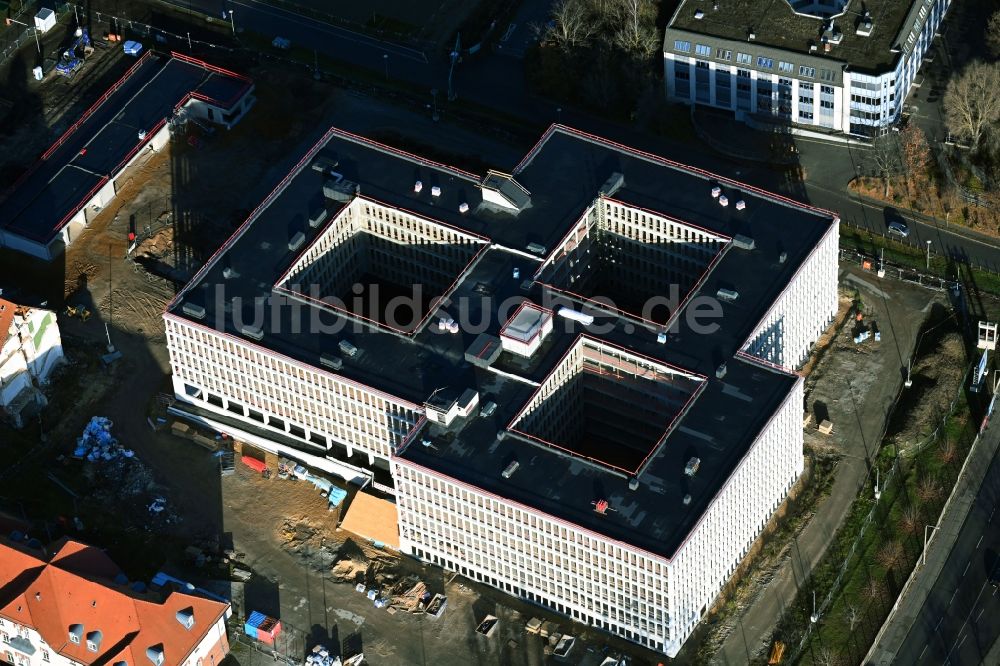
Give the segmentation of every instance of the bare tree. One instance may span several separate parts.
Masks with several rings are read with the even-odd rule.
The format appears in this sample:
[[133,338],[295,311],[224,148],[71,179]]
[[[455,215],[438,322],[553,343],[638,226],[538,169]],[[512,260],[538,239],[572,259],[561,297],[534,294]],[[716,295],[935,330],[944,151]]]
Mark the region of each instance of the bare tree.
[[987,23],[985,38],[987,49],[994,58],[1000,58],[1000,11],[996,11],[990,18]]
[[925,502],[932,502],[940,497],[942,493],[942,489],[941,485],[935,476],[931,475],[925,475],[919,480],[917,488],[917,494],[920,499]]
[[548,36],[563,50],[568,51],[578,48],[586,44],[594,34],[595,24],[589,15],[588,8],[583,0],[561,0],[553,7],[552,14],[553,21]]
[[950,131],[957,136],[968,139],[974,147],[978,147],[989,126],[1000,118],[1000,95],[996,94],[1000,86],[1000,63],[985,63],[977,61],[967,66],[961,75],[949,81],[943,101],[946,123]]
[[881,580],[870,576],[861,590],[862,597],[868,601],[873,603],[882,599],[884,591],[884,586]]
[[822,646],[814,653],[814,662],[819,666],[840,666],[842,662],[840,655],[831,648],[827,646]]
[[891,540],[882,545],[877,554],[877,558],[880,564],[887,570],[893,570],[902,564],[904,552],[902,545],[898,540]]
[[941,443],[938,457],[943,464],[949,465],[956,460],[958,454],[956,442],[949,438],[945,438]]
[[617,0],[617,5],[614,10],[615,22],[618,28],[615,34],[615,43],[626,52],[643,57],[650,55],[656,49],[658,41],[655,26],[656,4],[650,0]]
[[903,509],[900,519],[900,529],[904,534],[909,535],[915,534],[921,524],[921,520],[919,508],[914,504],[910,504]]
[[925,133],[916,123],[910,123],[900,134],[900,143],[902,155],[902,160],[907,183],[917,195],[917,198],[922,198],[920,194],[927,195],[928,176],[927,171],[932,159],[931,152]]
[[869,154],[869,163],[874,173],[883,183],[884,192],[883,196],[887,198],[891,181],[898,173],[900,168],[899,153],[894,141],[887,135],[877,137],[873,142]]
[[861,617],[860,609],[856,603],[849,601],[844,611],[845,619],[849,626],[849,630],[853,631],[858,624],[860,623]]

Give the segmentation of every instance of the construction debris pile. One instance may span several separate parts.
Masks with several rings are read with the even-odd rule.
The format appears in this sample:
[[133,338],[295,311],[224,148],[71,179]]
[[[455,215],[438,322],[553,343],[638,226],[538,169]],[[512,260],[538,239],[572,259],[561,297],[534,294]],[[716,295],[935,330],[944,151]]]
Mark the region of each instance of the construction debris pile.
[[106,506],[120,506],[122,511],[132,512],[136,523],[144,526],[147,531],[152,531],[165,525],[177,523],[179,519],[168,507],[167,499],[158,493],[152,473],[137,457],[134,451],[123,446],[112,433],[113,422],[105,417],[95,416],[87,424],[73,451],[74,459],[85,461],[84,476],[94,486],[93,497]]
[[331,655],[328,649],[321,645],[317,645],[313,649],[307,656],[305,662],[305,666],[342,666],[342,660],[337,656]]
[[77,441],[73,456],[78,459],[85,459],[92,462],[101,461],[110,461],[120,457],[133,458],[134,452],[121,446],[111,433],[112,421],[105,417],[94,416],[85,428],[83,434]]

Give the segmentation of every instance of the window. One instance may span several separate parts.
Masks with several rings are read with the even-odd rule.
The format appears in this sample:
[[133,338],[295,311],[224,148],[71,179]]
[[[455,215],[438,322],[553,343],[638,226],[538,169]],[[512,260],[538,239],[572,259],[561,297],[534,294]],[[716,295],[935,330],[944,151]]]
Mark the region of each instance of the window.
[[691,48],[691,44],[689,41],[679,40],[675,40],[674,45],[674,49],[677,51],[686,52],[690,52]]
[[42,650],[42,658],[44,662],[50,662],[50,656],[48,651],[46,650]]
[[738,63],[747,65],[751,64],[752,60],[751,55],[744,53],[739,53],[738,51],[736,59]]
[[820,69],[820,78],[825,81],[833,81],[835,78],[833,70],[824,69]]
[[815,78],[815,68],[811,67],[803,66],[799,66],[799,75],[803,77]]
[[794,64],[782,61],[779,61],[779,71],[789,73],[794,70]]
[[730,61],[732,58],[732,51],[719,48],[716,52],[716,57],[721,60]]
[[757,66],[763,68],[769,69],[773,68],[773,59],[762,56],[757,56]]
[[705,45],[701,44],[695,44],[695,50],[696,54],[700,56],[711,56],[712,51],[710,46]]

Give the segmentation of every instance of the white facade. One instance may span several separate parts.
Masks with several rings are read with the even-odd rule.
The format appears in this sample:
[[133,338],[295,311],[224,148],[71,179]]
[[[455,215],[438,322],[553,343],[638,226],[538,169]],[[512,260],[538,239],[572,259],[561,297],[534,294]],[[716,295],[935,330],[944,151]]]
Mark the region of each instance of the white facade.
[[[16,427],[23,426],[21,411],[32,405],[45,405],[45,399],[40,390],[49,383],[51,372],[65,360],[55,312],[37,308],[18,308],[12,318],[5,319],[0,311],[0,321],[10,321],[9,331],[0,331],[0,396],[0,411],[4,411]],[[14,304],[0,300],[0,309],[17,308]]]
[[801,378],[673,558],[668,559],[589,531],[398,458],[393,461],[399,517],[401,551],[453,570],[512,594],[549,607],[574,619],[674,656],[803,470],[801,408],[803,384]]
[[769,47],[742,40],[734,40],[668,28],[664,45],[664,77],[667,98],[681,103],[705,105],[734,111],[738,120],[750,115],[771,116],[780,121],[858,135],[866,135],[882,130],[898,120],[905,99],[913,85],[924,58],[952,0],[914,0],[919,7],[913,25],[904,25],[898,40],[900,54],[892,68],[885,71],[863,73],[851,64],[836,60],[837,46],[832,47],[831,58],[815,54]]
[[767,362],[786,369],[796,368],[806,360],[814,342],[835,316],[838,308],[837,280],[839,249],[839,224],[833,224],[788,284],[744,345],[742,351]]
[[366,454],[370,465],[378,458],[386,461],[411,432],[422,416],[418,406],[329,372],[297,362],[206,326],[197,325],[168,313],[165,318],[175,395],[179,399],[259,427],[265,427],[309,445],[319,453],[339,447],[350,457],[356,452]]

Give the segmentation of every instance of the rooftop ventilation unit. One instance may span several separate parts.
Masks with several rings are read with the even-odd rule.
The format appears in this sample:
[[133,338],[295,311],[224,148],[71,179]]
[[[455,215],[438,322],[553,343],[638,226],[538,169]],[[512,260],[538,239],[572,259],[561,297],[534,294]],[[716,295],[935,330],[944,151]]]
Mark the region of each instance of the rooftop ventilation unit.
[[787,261],[788,255],[787,251],[782,251],[779,255],[779,264],[783,264]]
[[349,203],[355,195],[359,193],[359,187],[356,183],[347,180],[340,176],[339,179],[330,179],[325,182],[323,188],[323,193],[326,198],[343,203]]
[[504,479],[510,479],[519,467],[518,461],[514,460],[509,463],[503,471],[502,475]]
[[338,344],[341,353],[348,357],[352,358],[358,355],[359,349],[354,345],[350,342],[346,340],[341,340]]
[[871,35],[873,28],[873,22],[869,12],[866,12],[859,22],[856,28],[856,34],[859,36],[867,37]]
[[339,162],[325,157],[317,157],[314,161],[311,166],[313,170],[323,174],[330,173],[339,165]]
[[695,11],[694,16],[695,20],[700,20],[704,18],[704,12],[700,9]]
[[755,34],[752,30],[748,32],[748,41],[755,41],[756,36]]
[[737,210],[743,210],[746,208],[746,204],[744,200],[741,199],[736,202],[735,206]]
[[536,255],[543,256],[547,253],[547,249],[545,246],[538,243],[533,242],[528,244],[526,249],[531,253]]
[[181,309],[183,313],[189,316],[200,320],[204,318],[206,314],[206,310],[203,306],[189,302],[185,302]]
[[259,327],[243,325],[240,329],[241,334],[254,340],[259,341],[263,339],[264,335],[263,329]]
[[727,372],[727,366],[725,362],[722,362],[718,367],[715,374],[718,379],[722,379],[726,376]]
[[334,370],[341,370],[343,366],[343,359],[336,355],[328,353],[323,353],[320,357],[320,361],[321,365]]
[[735,247],[744,250],[755,250],[755,243],[754,239],[740,234],[738,234],[733,237],[732,242]]
[[661,344],[665,344],[667,340],[667,336],[666,332],[662,331],[661,331],[657,333],[657,343]]
[[616,193],[624,186],[624,174],[620,172],[613,172],[599,189],[600,195],[607,197],[613,196]]
[[724,195],[720,195],[718,199],[719,204],[724,207],[727,207],[729,202],[728,197]]
[[95,652],[99,651],[103,636],[102,632],[99,630],[88,632],[87,637],[87,646],[88,650]]
[[469,204],[465,202],[464,202],[459,205],[459,212],[464,214],[468,212],[469,210]]
[[690,477],[694,477],[700,467],[701,462],[699,458],[693,457],[686,463],[684,471],[685,475]]
[[720,186],[714,186],[711,191],[711,194],[713,198],[718,198],[721,194],[722,191]]
[[629,490],[634,491],[639,488],[639,480],[635,477],[631,477],[628,482]]
[[557,311],[557,314],[565,318],[576,321],[588,326],[594,323],[594,317],[590,315],[574,310],[565,306],[561,306]]
[[227,267],[223,269],[223,277],[226,279],[234,279],[240,277],[240,274],[231,267]]
[[433,197],[440,197],[441,195],[441,188],[438,186],[432,186],[431,191],[432,198]]
[[289,250],[294,252],[298,250],[304,245],[305,241],[305,236],[303,232],[298,232],[289,240],[288,245]]
[[594,504],[595,512],[602,515],[606,515],[609,505],[608,501],[604,499],[598,499]]
[[325,207],[316,210],[309,215],[308,223],[310,228],[317,228],[327,220],[329,213]]
[[423,185],[422,181],[418,180],[417,180],[414,185],[414,192],[419,194],[422,190],[423,189]]
[[682,503],[686,506],[690,504],[692,500],[692,498],[690,494],[685,494],[682,500]]
[[735,302],[738,298],[739,295],[737,291],[727,288],[720,288],[717,292],[717,299],[728,302]]
[[81,624],[73,624],[69,626],[69,639],[71,643],[78,644],[81,642],[84,632],[84,626]]

